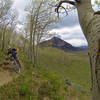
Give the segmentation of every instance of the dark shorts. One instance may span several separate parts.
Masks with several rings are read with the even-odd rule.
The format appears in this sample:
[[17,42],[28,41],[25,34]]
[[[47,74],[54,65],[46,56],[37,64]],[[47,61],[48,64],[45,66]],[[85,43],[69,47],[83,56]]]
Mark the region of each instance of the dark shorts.
[[19,61],[18,55],[17,54],[13,56],[14,60]]

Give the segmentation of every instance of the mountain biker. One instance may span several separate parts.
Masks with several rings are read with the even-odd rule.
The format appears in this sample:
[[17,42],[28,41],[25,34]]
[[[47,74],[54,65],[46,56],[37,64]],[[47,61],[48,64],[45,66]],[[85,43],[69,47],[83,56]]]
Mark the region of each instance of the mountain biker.
[[19,73],[20,73],[21,66],[18,56],[18,49],[16,48],[9,48],[7,52],[7,55],[10,55],[10,59],[15,60],[18,65],[16,68]]

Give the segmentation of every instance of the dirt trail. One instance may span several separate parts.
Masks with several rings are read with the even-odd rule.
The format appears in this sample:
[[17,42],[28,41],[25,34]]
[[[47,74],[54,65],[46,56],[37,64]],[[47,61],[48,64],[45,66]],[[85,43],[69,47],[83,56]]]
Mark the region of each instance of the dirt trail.
[[4,86],[3,85],[8,83],[12,81],[13,79],[18,77],[19,73],[18,75],[14,70],[15,65],[9,64],[7,65],[5,65],[1,66],[0,64],[0,86]]
[[9,82],[13,80],[13,78],[8,71],[1,72],[0,70],[0,86],[4,85],[4,84]]

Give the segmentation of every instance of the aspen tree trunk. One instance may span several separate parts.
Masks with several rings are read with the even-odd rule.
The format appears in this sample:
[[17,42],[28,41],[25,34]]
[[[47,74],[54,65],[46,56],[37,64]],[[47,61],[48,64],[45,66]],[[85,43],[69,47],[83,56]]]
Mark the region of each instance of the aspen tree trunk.
[[30,25],[30,43],[29,47],[30,45],[29,49],[30,47],[29,52],[30,54],[29,55],[32,62],[33,55],[32,57],[32,42],[33,30],[33,21],[32,23],[33,19],[31,14]]
[[39,14],[39,12],[41,8],[43,1],[41,1],[41,2],[37,9],[35,19],[33,32],[33,50],[32,48],[33,52],[33,67],[36,67],[37,65],[37,59],[36,56],[37,58],[36,51],[36,44],[35,46],[36,36],[37,34],[36,33],[38,20]]
[[91,5],[91,0],[79,0],[82,2],[79,4],[77,4],[77,8],[78,12],[79,20],[81,26],[84,34],[88,42],[89,50],[89,56],[90,60],[91,72],[92,88],[92,100],[100,100],[100,15],[94,15],[94,12]]
[[9,32],[10,33],[8,37],[7,43],[7,47],[9,47],[11,43],[12,34],[14,29],[13,26],[13,20],[11,23],[11,28]]
[[5,37],[6,29],[6,25],[3,30],[2,41],[2,51],[4,51],[5,47]]

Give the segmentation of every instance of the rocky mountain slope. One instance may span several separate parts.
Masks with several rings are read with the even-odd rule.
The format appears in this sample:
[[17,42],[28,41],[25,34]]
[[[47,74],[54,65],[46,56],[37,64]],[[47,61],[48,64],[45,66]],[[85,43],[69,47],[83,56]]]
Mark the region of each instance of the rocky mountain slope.
[[81,47],[75,47],[61,39],[57,37],[53,37],[52,39],[45,41],[44,41],[40,43],[40,47],[54,47],[65,51],[75,53],[82,52],[86,52],[87,54],[88,48],[89,47],[83,47],[85,48]]

